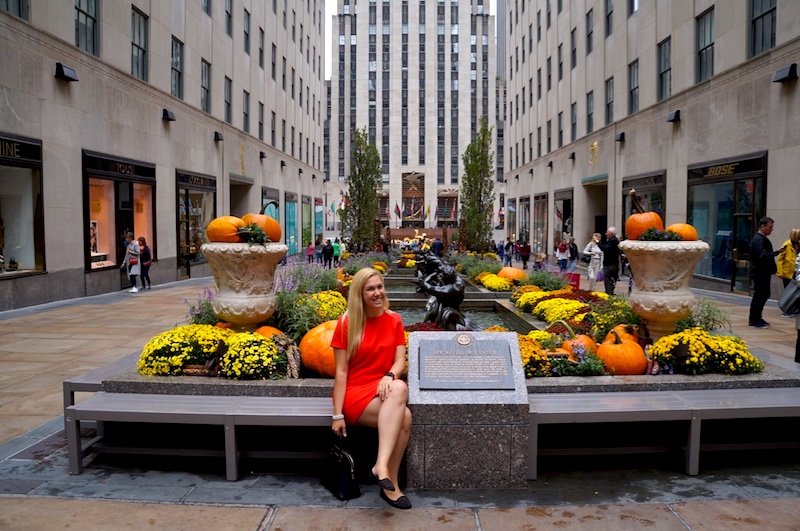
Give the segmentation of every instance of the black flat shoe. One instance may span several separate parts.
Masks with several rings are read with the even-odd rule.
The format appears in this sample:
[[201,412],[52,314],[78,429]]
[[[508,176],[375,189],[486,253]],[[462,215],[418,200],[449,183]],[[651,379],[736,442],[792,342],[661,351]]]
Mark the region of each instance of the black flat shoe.
[[395,487],[390,479],[387,478],[379,479],[371,470],[369,474],[369,479],[374,482],[382,489],[389,491],[396,491]]
[[411,509],[412,505],[409,499],[404,495],[395,500],[390,499],[382,489],[380,493],[381,498],[388,504],[394,508],[404,510]]

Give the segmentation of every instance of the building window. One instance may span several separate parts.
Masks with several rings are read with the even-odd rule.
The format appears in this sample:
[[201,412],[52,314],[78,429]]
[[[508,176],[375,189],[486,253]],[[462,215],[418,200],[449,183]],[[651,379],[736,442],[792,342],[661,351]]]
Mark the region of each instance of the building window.
[[537,11],[536,20],[537,18],[537,42],[541,41],[542,30],[541,23],[541,11]]
[[202,5],[202,9],[206,14],[211,15],[211,0],[202,0],[201,5]]
[[605,0],[605,36],[608,37],[613,34],[613,0]]
[[202,251],[202,244],[206,241],[205,228],[215,216],[216,194],[216,181],[214,177],[198,174],[188,174],[182,171],[176,171],[178,224],[179,229],[178,240],[179,263],[184,264],[206,261]]
[[593,100],[593,91],[591,91],[586,95],[587,118],[587,134],[593,133],[593,113],[594,109]]
[[265,44],[265,33],[263,29],[259,27],[259,67],[263,70],[265,62],[265,54],[264,50]]
[[571,103],[571,133],[570,137],[572,142],[576,141],[577,137],[577,103]]
[[0,9],[25,20],[28,20],[28,0],[0,0]]
[[284,56],[282,59],[282,89],[285,93],[286,89],[286,76],[287,66],[286,59]]
[[550,153],[552,149],[552,125],[551,120],[547,120],[546,125],[546,137],[547,149],[547,153]]
[[562,51],[563,45],[559,43],[557,50],[557,59],[558,63],[557,68],[557,73],[558,79],[560,82],[563,78],[563,66]]
[[659,74],[658,85],[658,102],[671,96],[671,38],[667,38],[658,45],[658,70]]
[[614,119],[613,117],[614,113],[614,81],[612,76],[611,78],[607,79],[605,83],[605,98],[606,102],[605,111],[605,124],[608,125],[612,123]]
[[777,0],[751,0],[751,56],[756,56],[774,47],[776,43],[776,20],[777,12],[776,8]]
[[713,76],[714,72],[714,8],[712,8],[696,18],[697,46],[697,56],[696,81],[701,82]]
[[224,82],[224,118],[227,123],[232,124],[232,80],[226,76]]
[[281,143],[281,149],[285,154],[286,150],[286,119],[282,120]]
[[211,71],[211,64],[203,59],[201,62],[201,77],[200,81],[201,87],[201,108],[205,113],[211,113],[210,81]]
[[542,131],[541,126],[537,127],[537,157],[541,157],[542,155]]
[[639,0],[628,0],[628,16],[630,16],[637,11],[638,11],[639,7]]
[[173,37],[172,42],[171,73],[171,95],[183,100],[183,81],[182,77],[183,73],[183,43]]
[[276,113],[273,111],[271,111],[271,122],[270,124],[271,130],[270,145],[275,148],[276,144]]
[[225,13],[226,31],[227,35],[232,37],[233,33],[233,29],[232,6],[232,0],[225,0]]
[[271,76],[273,81],[276,81],[277,75],[277,49],[275,44],[271,44]]
[[250,14],[245,8],[243,16],[243,47],[244,51],[248,56],[250,53]]
[[559,112],[557,122],[557,144],[560,149],[563,145],[563,112]]
[[147,82],[147,55],[148,25],[148,17],[134,7],[132,10],[131,47],[131,74],[135,77]]
[[550,91],[551,89],[551,69],[552,71],[551,65],[552,67],[551,57],[548,57],[546,61],[546,78],[547,90]]
[[249,94],[247,91],[243,91],[242,109],[243,117],[243,131],[249,133]]
[[93,0],[75,0],[75,45],[86,52],[94,55],[98,55],[99,51],[97,18],[98,14],[98,3]]
[[[45,255],[44,234],[45,221],[42,206],[42,147],[40,142],[12,137],[0,136],[0,178],[0,214],[2,218],[1,228],[4,224],[3,239],[0,245],[0,252],[5,258],[4,270],[0,270],[0,274],[5,278],[44,270]],[[10,267],[12,256],[17,265],[15,270]],[[7,5],[0,3],[4,10]],[[91,236],[91,227],[87,233]]]
[[590,9],[586,15],[586,55],[590,54],[593,50],[593,9]]
[[537,68],[537,100],[541,100],[542,90],[542,72],[540,67],[538,70]]
[[639,68],[638,59],[630,64],[628,68],[629,82],[629,115],[639,111]]
[[571,53],[571,66],[570,64],[571,69],[575,69],[577,62],[577,28],[573,28],[570,35]]

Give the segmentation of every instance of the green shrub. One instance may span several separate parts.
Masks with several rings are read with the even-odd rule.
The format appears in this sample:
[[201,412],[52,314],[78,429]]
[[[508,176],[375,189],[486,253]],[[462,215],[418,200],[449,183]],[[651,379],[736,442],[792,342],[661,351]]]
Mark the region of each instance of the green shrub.
[[543,291],[554,291],[564,288],[568,283],[567,278],[561,275],[557,275],[548,271],[541,271],[533,271],[520,281],[520,285],[533,285],[537,286]]
[[732,324],[730,320],[730,313],[719,308],[713,299],[706,297],[700,297],[698,303],[691,314],[687,317],[678,321],[676,325],[678,333],[688,329],[698,327],[708,332],[716,330],[726,330],[730,332]]

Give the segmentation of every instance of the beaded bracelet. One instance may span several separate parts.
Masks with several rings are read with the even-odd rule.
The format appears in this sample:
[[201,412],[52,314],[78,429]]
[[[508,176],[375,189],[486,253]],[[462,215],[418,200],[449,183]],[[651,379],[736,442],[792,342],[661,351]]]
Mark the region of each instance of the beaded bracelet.
[[344,418],[345,418],[343,414],[338,414],[340,415],[332,415],[332,419],[333,421],[344,420]]

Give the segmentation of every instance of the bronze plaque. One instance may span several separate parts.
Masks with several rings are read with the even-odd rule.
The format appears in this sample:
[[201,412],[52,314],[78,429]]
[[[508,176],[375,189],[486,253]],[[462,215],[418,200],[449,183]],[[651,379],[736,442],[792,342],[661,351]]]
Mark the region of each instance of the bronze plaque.
[[419,388],[429,390],[515,390],[510,346],[506,340],[476,340],[471,334],[463,333],[450,340],[426,340],[420,342],[419,353],[420,366]]

